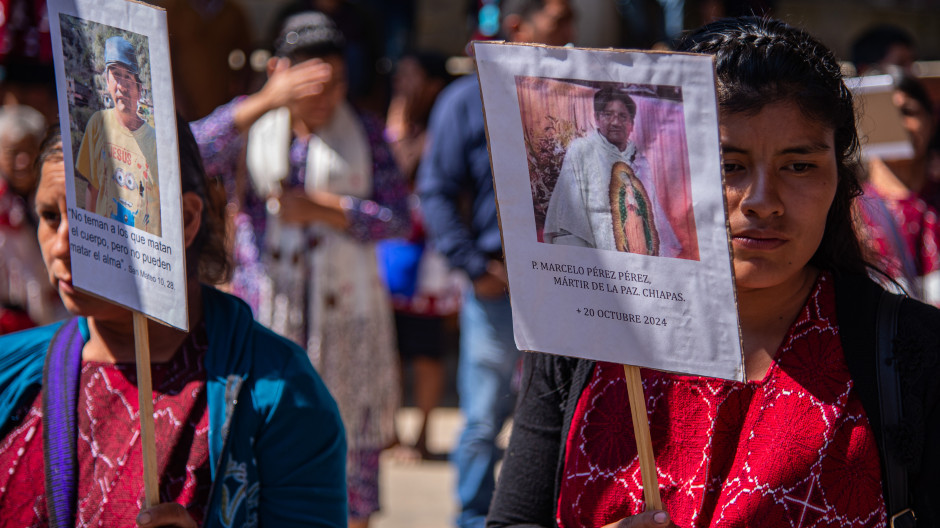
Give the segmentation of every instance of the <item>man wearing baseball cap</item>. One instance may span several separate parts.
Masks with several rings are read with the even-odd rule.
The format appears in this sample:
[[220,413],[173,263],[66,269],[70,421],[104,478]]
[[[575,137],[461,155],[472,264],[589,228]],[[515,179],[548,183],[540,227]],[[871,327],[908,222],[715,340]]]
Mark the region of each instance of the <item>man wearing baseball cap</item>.
[[127,40],[119,35],[105,40],[104,52],[106,85],[114,107],[96,112],[89,121],[77,155],[76,168],[77,175],[86,182],[85,209],[159,236],[161,231],[155,130],[137,114],[141,88],[136,48]]

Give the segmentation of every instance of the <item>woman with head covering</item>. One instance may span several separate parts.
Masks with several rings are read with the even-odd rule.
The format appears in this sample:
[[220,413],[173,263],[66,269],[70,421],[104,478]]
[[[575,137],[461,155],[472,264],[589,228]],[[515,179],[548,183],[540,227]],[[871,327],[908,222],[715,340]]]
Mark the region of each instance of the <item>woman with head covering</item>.
[[378,508],[378,459],[380,451],[393,440],[393,415],[399,403],[398,367],[391,305],[378,273],[373,241],[406,234],[409,230],[408,187],[382,137],[382,123],[358,113],[347,103],[343,36],[330,19],[318,11],[288,16],[275,43],[275,55],[268,64],[269,80],[259,92],[224,105],[194,127],[210,172],[230,180],[232,190],[239,190],[235,176],[244,165],[250,178],[243,194],[233,197],[242,203],[235,249],[243,273],[235,278],[235,291],[255,304],[260,320],[277,332],[306,347],[308,356],[337,400],[347,430],[349,446],[348,480],[351,523],[365,523]]
[[[914,509],[918,525],[936,526],[939,460],[933,448],[940,440],[935,376],[940,338],[940,312],[913,300],[902,301],[889,375],[901,377],[899,395],[881,394],[875,381],[876,315],[883,290],[870,280],[852,218],[852,203],[860,191],[855,160],[858,145],[853,104],[833,54],[806,33],[778,21],[751,17],[718,21],[693,32],[681,41],[678,50],[716,55],[720,133],[746,383],[645,370],[642,376],[664,511],[644,510],[638,458],[621,365],[536,354],[527,355],[522,396],[487,526],[601,526],[622,528],[644,526],[884,526],[897,511],[887,509],[886,502]],[[905,465],[907,493],[889,492],[881,468]],[[905,416],[897,429],[886,425],[886,411],[901,398]]]
[[193,136],[185,122],[178,122],[182,191],[183,236],[187,250],[187,296],[190,319],[188,332],[151,322],[149,328],[160,505],[142,511],[144,496],[132,312],[75,288],[72,283],[65,171],[59,135],[46,139],[38,161],[40,180],[36,196],[39,240],[49,279],[74,317],[65,322],[0,337],[0,526],[129,526],[207,526],[346,526],[345,437],[337,406],[300,348],[256,323],[247,304],[210,286],[224,281],[232,268],[225,247],[224,199],[218,182],[207,180]]

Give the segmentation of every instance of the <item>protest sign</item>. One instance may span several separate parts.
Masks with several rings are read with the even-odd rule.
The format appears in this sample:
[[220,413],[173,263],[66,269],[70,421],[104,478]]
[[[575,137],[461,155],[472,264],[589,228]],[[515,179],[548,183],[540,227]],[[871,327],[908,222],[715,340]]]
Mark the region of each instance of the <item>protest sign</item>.
[[474,44],[484,107],[510,290],[516,345],[523,349],[683,373],[744,381],[744,372],[723,193],[713,58],[702,55],[565,48],[488,42]]
[[183,330],[188,330],[185,257],[181,219],[181,197],[176,125],[165,11],[154,6],[121,0],[49,0],[49,6],[67,187],[72,275],[76,287]]
[[73,286],[133,310],[145,507],[159,503],[147,316],[182,330],[188,330],[188,318],[179,159],[165,10],[148,5],[120,0],[49,0],[49,17],[53,46],[66,183],[71,268]]
[[846,85],[853,93],[858,111],[857,126],[862,155],[867,158],[877,158],[885,160],[913,159],[914,151],[909,134],[903,124],[901,112],[893,100],[895,90],[892,75],[874,75],[863,77],[845,79]]

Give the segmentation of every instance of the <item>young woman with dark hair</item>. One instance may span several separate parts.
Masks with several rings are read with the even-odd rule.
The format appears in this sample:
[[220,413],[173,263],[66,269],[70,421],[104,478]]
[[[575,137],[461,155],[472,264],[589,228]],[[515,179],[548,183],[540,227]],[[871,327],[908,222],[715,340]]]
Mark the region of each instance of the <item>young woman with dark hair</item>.
[[525,381],[488,526],[632,527],[641,526],[884,526],[889,518],[882,472],[888,459],[900,461],[908,473],[908,495],[887,498],[915,509],[919,525],[936,525],[939,458],[932,446],[940,442],[938,391],[933,381],[940,344],[940,312],[910,299],[901,303],[892,367],[900,374],[904,419],[882,439],[882,418],[892,399],[879,393],[875,379],[876,313],[883,290],[867,277],[868,266],[853,226],[852,205],[859,193],[853,101],[833,55],[811,36],[779,21],[752,17],[717,21],[687,35],[678,50],[716,55],[721,138],[738,305],[747,381],[742,383],[645,370],[643,379],[664,512],[644,511],[638,459],[621,366],[541,354],[527,355]]
[[260,525],[269,526],[346,526],[345,435],[337,406],[300,348],[256,323],[247,304],[210,286],[226,280],[231,267],[225,247],[224,199],[217,184],[207,179],[194,138],[185,121],[178,120],[182,197],[182,229],[187,251],[187,297],[190,319],[188,332],[151,322],[149,328],[160,504],[144,510],[133,324],[131,311],[74,288],[71,269],[65,169],[60,138],[49,137],[38,159],[39,185],[36,195],[39,240],[49,279],[73,317],[64,322],[0,337],[0,522],[0,527],[38,526],[174,526],[183,528]]

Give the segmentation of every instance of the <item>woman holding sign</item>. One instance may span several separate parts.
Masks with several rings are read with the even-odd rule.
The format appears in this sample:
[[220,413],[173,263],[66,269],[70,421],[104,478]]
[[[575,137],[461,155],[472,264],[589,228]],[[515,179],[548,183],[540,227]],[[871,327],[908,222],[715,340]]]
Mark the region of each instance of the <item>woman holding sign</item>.
[[[725,182],[747,383],[647,371],[642,372],[653,448],[665,512],[645,511],[638,456],[621,365],[530,353],[526,360],[525,382],[488,526],[706,526],[883,526],[896,514],[908,519],[912,507],[920,527],[940,523],[938,471],[940,467],[940,411],[934,373],[940,348],[940,312],[910,299],[901,303],[891,366],[880,370],[900,379],[900,391],[879,394],[875,367],[877,314],[883,290],[867,278],[868,269],[852,222],[852,205],[860,190],[855,160],[858,143],[852,99],[833,54],[806,33],[776,21],[753,17],[718,21],[693,32],[681,42],[680,51],[716,54]],[[898,399],[904,404],[900,428],[884,425]],[[893,480],[899,464],[907,471],[906,478]]]
[[187,249],[189,333],[151,322],[149,327],[160,504],[143,511],[144,491],[132,312],[72,287],[65,169],[58,137],[48,139],[39,160],[41,178],[36,196],[39,241],[50,279],[73,318],[61,323],[0,337],[0,517],[0,526],[154,526],[346,526],[345,437],[337,406],[300,348],[258,325],[246,304],[205,284],[221,283],[231,270],[225,246],[224,200],[216,183],[207,180],[196,143],[185,122],[178,122],[182,186],[183,233]]

